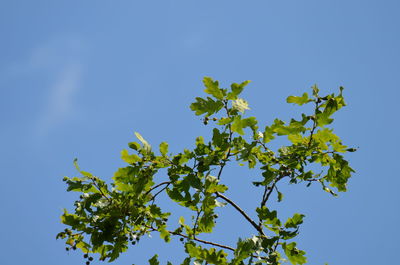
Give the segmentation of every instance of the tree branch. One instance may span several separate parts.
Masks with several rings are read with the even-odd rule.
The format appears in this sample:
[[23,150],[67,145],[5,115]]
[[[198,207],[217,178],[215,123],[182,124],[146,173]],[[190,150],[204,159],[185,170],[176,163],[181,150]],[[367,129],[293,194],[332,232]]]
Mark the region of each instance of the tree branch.
[[247,220],[260,234],[265,236],[265,235],[261,227],[256,224],[254,220],[253,220],[247,215],[245,211],[241,209],[238,205],[228,198],[218,192],[215,192],[216,196],[221,198],[231,205]]
[[[235,251],[235,249],[229,246],[224,245],[217,243],[196,238],[192,238],[188,236],[178,232],[167,230],[170,234],[179,236],[183,238],[185,238],[189,240],[193,240],[201,243],[211,245],[222,248],[227,249],[233,251]],[[157,229],[152,226],[147,226],[151,231],[155,231],[159,232],[158,229]]]
[[167,231],[174,235],[177,235],[190,240],[194,240],[201,243],[211,245],[222,248],[227,249],[233,251],[235,251],[235,249],[231,247],[224,245],[216,243],[209,241],[204,240],[196,238],[191,238],[183,234],[174,232],[172,231]]

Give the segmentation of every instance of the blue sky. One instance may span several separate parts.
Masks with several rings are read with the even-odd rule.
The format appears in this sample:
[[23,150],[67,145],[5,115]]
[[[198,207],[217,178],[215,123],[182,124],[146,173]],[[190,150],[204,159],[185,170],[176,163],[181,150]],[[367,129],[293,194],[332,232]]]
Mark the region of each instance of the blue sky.
[[[287,96],[303,93],[316,83],[324,92],[331,93],[343,85],[348,106],[336,114],[335,132],[348,144],[359,147],[359,151],[347,157],[357,172],[350,181],[348,193],[334,198],[321,191],[319,187],[285,186],[286,198],[278,207],[284,216],[299,212],[307,214],[299,239],[299,247],[307,251],[309,264],[352,265],[395,264],[397,260],[400,216],[399,209],[399,142],[400,36],[400,5],[398,1],[357,0],[217,1],[170,0],[160,1],[29,1],[0,1],[0,123],[0,166],[2,170],[1,214],[0,225],[3,229],[0,244],[0,264],[83,264],[80,253],[65,253],[63,242],[54,238],[63,227],[58,220],[63,208],[71,206],[76,195],[66,193],[62,177],[77,175],[71,161],[77,156],[82,168],[109,180],[116,168],[124,165],[120,159],[120,152],[134,137],[133,131],[138,131],[153,145],[166,140],[174,152],[192,146],[196,135],[207,135],[207,129],[188,107],[194,97],[203,95],[202,76],[211,76],[227,87],[231,82],[252,81],[243,95],[250,103],[250,114],[258,117],[261,124],[267,124],[277,117],[285,119],[298,114],[299,109],[284,103]],[[127,251],[115,264],[144,264],[155,253],[159,253],[162,261],[181,262],[181,244],[164,245],[156,236]],[[235,186],[228,193],[245,207],[250,208],[254,199],[245,183],[250,173],[232,170],[229,181]],[[228,209],[217,234],[229,241],[239,234],[255,233],[232,220],[240,216]]]

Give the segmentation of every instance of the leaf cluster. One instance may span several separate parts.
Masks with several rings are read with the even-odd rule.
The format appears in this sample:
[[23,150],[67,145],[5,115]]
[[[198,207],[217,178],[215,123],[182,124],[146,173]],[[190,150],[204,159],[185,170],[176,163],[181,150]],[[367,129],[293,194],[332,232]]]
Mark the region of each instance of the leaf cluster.
[[[347,182],[354,171],[342,154],[356,150],[345,146],[329,126],[333,121],[333,114],[345,105],[341,87],[338,95],[320,96],[318,87],[313,86],[311,96],[305,93],[301,96],[289,96],[286,102],[300,105],[313,104],[313,113],[301,114],[301,119],[291,119],[288,123],[278,119],[260,129],[256,118],[244,115],[250,109],[247,101],[239,96],[249,81],[231,85],[230,89],[220,88],[218,81],[205,76],[204,81],[206,98],[197,97],[190,107],[195,114],[201,116],[205,125],[212,126],[212,137],[207,141],[201,136],[197,137],[193,150],[186,149],[176,154],[170,154],[168,143],[162,142],[156,151],[139,133],[135,133],[139,142],[128,143],[131,151],[122,150],[121,157],[128,165],[115,171],[112,184],[108,184],[100,178],[80,169],[76,161],[74,163],[81,176],[72,178],[64,177],[68,191],[80,192],[72,214],[65,209],[60,221],[68,227],[56,236],[64,239],[69,249],[79,249],[86,254],[97,254],[100,260],[113,261],[131,245],[136,245],[142,236],[158,233],[165,242],[170,242],[172,238],[180,238],[188,257],[181,263],[232,265],[247,264],[281,264],[286,260],[293,264],[306,264],[305,251],[298,249],[294,239],[298,234],[305,215],[297,213],[285,221],[279,219],[277,211],[270,209],[267,203],[274,193],[278,201],[283,201],[283,194],[277,186],[285,180],[292,184],[305,183],[307,187],[316,182],[325,191],[333,195],[347,190]],[[232,199],[226,196],[228,186],[224,184],[223,170],[229,162],[261,170],[260,180],[253,182],[254,187],[263,191],[258,206],[253,212],[246,212]],[[216,209],[227,205],[233,207],[254,230],[254,234],[245,239],[239,238],[235,246],[229,246],[219,242],[206,241],[200,237],[205,233],[212,233],[219,219]],[[160,194],[165,194],[175,203],[189,210],[192,214],[191,221],[187,222],[182,215],[176,225],[169,222],[172,213],[163,210],[157,203]],[[290,144],[275,151],[270,148],[270,142],[280,136],[286,137]],[[157,254],[149,260],[149,264],[159,264]],[[157,181],[156,174],[163,174],[162,181]]]

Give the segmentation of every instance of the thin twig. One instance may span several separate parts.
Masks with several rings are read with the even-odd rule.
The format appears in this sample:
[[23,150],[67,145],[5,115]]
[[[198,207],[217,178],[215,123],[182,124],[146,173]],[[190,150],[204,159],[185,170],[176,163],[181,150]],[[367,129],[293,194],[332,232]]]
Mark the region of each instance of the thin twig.
[[198,225],[198,220],[200,215],[202,211],[203,210],[199,210],[198,212],[197,210],[197,214],[193,230],[193,235],[195,239],[196,237],[196,232]]
[[265,206],[265,205],[273,191],[278,180],[274,182],[272,186],[268,188],[268,193],[267,191],[265,198],[264,196],[261,204],[261,208],[263,206]]
[[[235,251],[235,249],[229,246],[224,245],[217,243],[196,238],[192,238],[188,236],[178,232],[172,231],[167,230],[170,234],[179,236],[183,238],[185,238],[189,240],[193,240],[201,243],[211,245],[222,248],[227,249],[233,251]],[[158,229],[155,228],[151,226],[147,226],[147,228],[151,229],[151,231],[155,231],[159,232]]]
[[150,192],[159,187],[163,185],[168,185],[172,182],[168,181],[165,181],[167,182],[163,182],[159,184],[158,184],[153,187],[148,191],[143,195],[146,195],[150,193]]
[[104,198],[106,198],[109,203],[113,202],[112,201],[112,199],[106,196],[101,189],[100,186],[98,186],[97,182],[93,179],[95,178],[90,178],[93,184],[99,191]]
[[157,195],[158,195],[166,189],[168,188],[168,186],[172,183],[169,183],[154,195],[153,196],[151,200],[154,202]]
[[[317,119],[316,115],[314,115],[313,118],[313,126],[310,134],[310,138],[308,144],[308,146],[306,147],[310,148],[313,138],[313,135],[315,130],[317,126]],[[315,105],[315,114],[316,112],[318,110],[319,106],[318,102],[316,100]]]
[[190,240],[195,240],[195,241],[210,245],[211,245],[222,248],[227,249],[233,251],[235,251],[235,249],[229,246],[224,245],[216,243],[209,241],[204,240],[196,238],[191,238],[183,234],[174,232],[172,231],[167,231],[174,235],[177,235]]

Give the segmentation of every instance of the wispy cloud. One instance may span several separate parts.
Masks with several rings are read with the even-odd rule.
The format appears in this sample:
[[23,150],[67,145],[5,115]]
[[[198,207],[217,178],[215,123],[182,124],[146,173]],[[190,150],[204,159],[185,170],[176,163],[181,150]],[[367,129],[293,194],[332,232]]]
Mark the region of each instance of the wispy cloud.
[[33,134],[37,137],[41,138],[46,136],[73,116],[75,108],[74,103],[74,99],[81,87],[84,66],[83,64],[84,46],[82,42],[79,38],[66,36],[54,37],[32,49],[24,61],[15,63],[2,71],[1,75],[9,78],[18,79],[35,80],[36,83],[41,83],[43,87],[33,87],[27,86],[27,89],[34,89],[38,91],[37,95],[44,95],[40,98],[35,98],[38,112],[31,114],[37,116],[31,118],[34,122],[33,130]]
[[75,38],[65,38],[65,37],[51,40],[38,48],[32,53],[29,64],[31,68],[39,69],[51,74],[55,77],[46,90],[47,94],[46,103],[41,111],[36,124],[36,130],[37,136],[42,137],[47,135],[55,128],[60,125],[72,116],[74,109],[74,98],[81,86],[83,70],[82,59],[82,42]]
[[40,136],[44,136],[51,132],[52,129],[63,123],[66,119],[70,118],[74,108],[73,103],[74,96],[80,87],[82,76],[82,66],[78,63],[69,63],[63,67],[54,83],[50,86],[47,102],[36,124],[36,133]]

